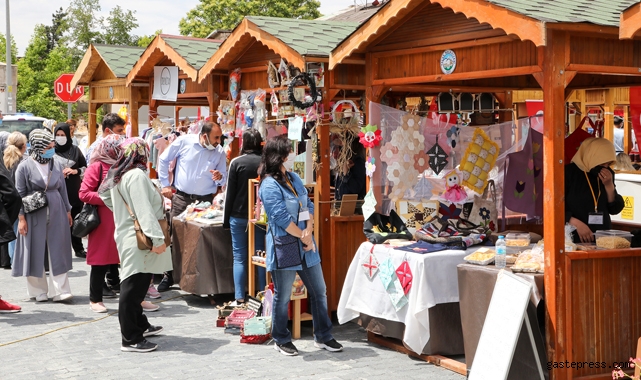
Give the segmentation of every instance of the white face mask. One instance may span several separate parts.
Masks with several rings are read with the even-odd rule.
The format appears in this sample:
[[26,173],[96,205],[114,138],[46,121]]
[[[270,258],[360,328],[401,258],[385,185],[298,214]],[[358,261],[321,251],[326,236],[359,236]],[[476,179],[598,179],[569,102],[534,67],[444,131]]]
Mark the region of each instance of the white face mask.
[[203,140],[204,141],[202,145],[207,149],[211,151],[215,149],[216,149],[216,147],[210,143],[208,138],[205,134],[204,136],[205,136]]
[[67,139],[66,136],[56,136],[55,139],[56,143],[61,146],[65,145],[67,143]]

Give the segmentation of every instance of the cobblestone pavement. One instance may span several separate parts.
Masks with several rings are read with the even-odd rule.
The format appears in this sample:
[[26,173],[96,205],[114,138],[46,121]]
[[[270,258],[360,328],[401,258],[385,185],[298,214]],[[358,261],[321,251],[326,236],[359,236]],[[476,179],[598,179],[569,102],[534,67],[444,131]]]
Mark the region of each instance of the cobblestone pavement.
[[70,282],[74,298],[67,304],[49,302],[37,303],[26,296],[26,278],[11,278],[9,270],[0,269],[0,293],[4,299],[22,306],[23,312],[12,314],[0,314],[0,379],[62,379],[71,378],[120,379],[254,379],[385,379],[402,377],[406,379],[450,379],[461,380],[466,377],[367,342],[366,334],[357,324],[335,325],[334,337],[346,347],[343,353],[332,353],[313,347],[311,322],[303,322],[302,338],[294,342],[301,353],[295,357],[286,357],[273,350],[273,344],[251,345],[239,343],[239,337],[225,334],[222,328],[215,328],[216,311],[206,298],[197,297],[177,290],[162,293],[159,312],[148,313],[151,324],[164,326],[163,334],[148,339],[159,344],[159,349],[151,353],[125,353],[120,351],[120,336],[117,315],[118,299],[105,299],[110,314],[96,314],[90,310],[88,296],[89,268],[83,260],[74,258],[74,268],[70,273]]

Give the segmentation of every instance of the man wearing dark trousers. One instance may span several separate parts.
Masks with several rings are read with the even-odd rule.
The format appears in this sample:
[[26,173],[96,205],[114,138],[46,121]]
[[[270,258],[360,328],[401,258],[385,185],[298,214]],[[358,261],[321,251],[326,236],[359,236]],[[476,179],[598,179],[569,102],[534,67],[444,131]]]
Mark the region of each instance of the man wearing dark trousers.
[[[221,145],[222,131],[219,125],[212,122],[207,122],[203,126],[199,134],[184,135],[175,140],[163,153],[159,159],[158,168],[159,180],[163,187],[162,192],[164,196],[172,200],[171,218],[179,215],[191,204],[196,201],[202,201],[213,202],[213,197],[218,191],[219,187],[224,186],[226,179],[226,156]],[[167,271],[158,287],[159,292],[167,291],[174,283],[172,273]],[[173,172],[173,182],[170,181],[169,165],[176,159],[175,168]],[[172,243],[172,257],[176,257],[174,250],[176,245]],[[174,264],[178,268],[183,266]]]

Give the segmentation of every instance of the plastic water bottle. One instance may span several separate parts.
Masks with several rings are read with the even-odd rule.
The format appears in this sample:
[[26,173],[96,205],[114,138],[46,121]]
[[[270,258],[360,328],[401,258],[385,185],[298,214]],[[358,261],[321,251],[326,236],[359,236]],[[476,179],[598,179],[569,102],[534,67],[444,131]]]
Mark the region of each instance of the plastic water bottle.
[[495,260],[495,267],[501,269],[506,267],[506,254],[507,250],[505,241],[504,236],[499,236],[499,237],[495,244],[495,249],[496,253]]

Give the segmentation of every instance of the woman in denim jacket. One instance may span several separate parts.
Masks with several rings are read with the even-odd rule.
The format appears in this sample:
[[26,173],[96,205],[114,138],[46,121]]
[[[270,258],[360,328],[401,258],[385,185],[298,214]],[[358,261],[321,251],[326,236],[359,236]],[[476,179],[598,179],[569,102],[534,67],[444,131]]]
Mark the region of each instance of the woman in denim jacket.
[[[261,182],[259,194],[268,218],[268,229],[266,245],[267,258],[266,259],[267,271],[271,272],[275,290],[272,311],[272,336],[275,341],[275,349],[285,355],[290,356],[298,355],[298,351],[291,341],[291,333],[287,327],[288,317],[288,305],[292,287],[297,272],[308,290],[308,302],[313,319],[315,346],[332,352],[341,351],[343,347],[332,337],[332,323],[328,315],[326,292],[326,288],[320,263],[320,257],[313,238],[313,219],[314,207],[300,178],[295,173],[287,172],[284,165],[291,150],[291,144],[284,134],[268,141],[263,152],[260,173]],[[275,258],[274,237],[282,237],[288,234],[297,237],[302,264],[279,269]]]

